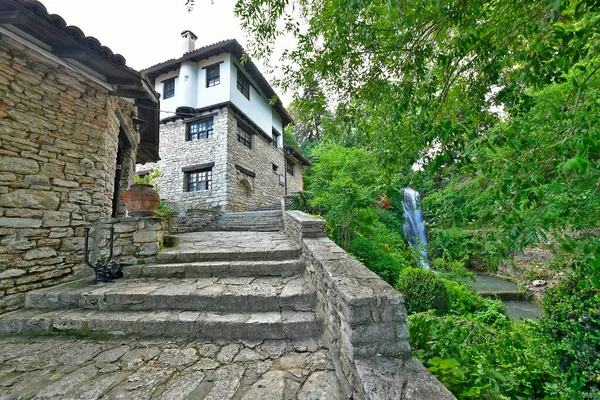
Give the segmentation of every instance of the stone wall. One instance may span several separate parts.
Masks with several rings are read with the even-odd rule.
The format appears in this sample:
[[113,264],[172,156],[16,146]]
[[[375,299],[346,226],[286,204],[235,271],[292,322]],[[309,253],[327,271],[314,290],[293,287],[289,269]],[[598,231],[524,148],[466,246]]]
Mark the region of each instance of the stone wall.
[[[233,112],[229,112],[229,133],[227,146],[228,156],[228,179],[230,183],[227,194],[229,210],[243,211],[249,208],[265,205],[279,204],[281,197],[285,195],[285,185],[280,184],[280,175],[285,175],[285,166],[283,149],[273,147],[272,143],[259,134],[252,134],[252,148],[248,148],[238,141],[237,137],[238,127],[238,120]],[[240,166],[254,174],[254,177],[240,171],[236,166]]]
[[90,242],[89,247],[91,251],[90,260],[93,264],[100,256],[109,256],[110,232],[110,228],[114,226],[114,233],[113,260],[117,262],[133,265],[151,263],[155,262],[163,237],[163,222],[161,218],[157,217],[120,217],[116,218],[101,218],[94,226],[90,232]]
[[[179,217],[185,216],[188,209],[209,208],[217,208],[225,210],[242,211],[256,206],[278,204],[286,190],[286,186],[280,183],[280,175],[285,175],[284,149],[274,147],[269,140],[258,134],[252,134],[252,149],[248,148],[238,141],[237,136],[238,119],[232,109],[225,106],[219,110],[205,113],[206,117],[212,115],[214,119],[213,134],[211,138],[190,141],[186,140],[188,122],[197,118],[162,124],[160,130],[160,162],[136,166],[139,172],[159,169],[161,173],[157,183],[161,197],[175,209],[179,211]],[[185,186],[185,167],[214,163],[212,170],[212,189],[208,191],[187,192]],[[295,176],[291,177],[288,186],[294,193],[302,189],[302,166],[297,164]]]
[[348,398],[361,399],[454,399],[453,395],[417,360],[411,357],[403,296],[375,274],[326,237],[324,220],[314,218],[299,211],[284,211],[285,232],[295,241],[301,245],[306,265],[307,278],[317,290],[317,313],[324,323],[324,335],[329,347],[338,377]]
[[0,34],[0,313],[22,307],[26,291],[57,284],[82,271],[84,227],[111,214],[118,136],[120,123],[116,114],[118,108],[123,116],[131,116],[132,104],[108,95],[107,90],[75,72]]
[[294,163],[294,176],[286,173],[287,187],[287,194],[291,195],[291,194],[299,192],[303,190],[303,165],[299,163],[294,160],[291,160],[291,157],[286,157],[287,160]]
[[[187,140],[187,125],[189,120],[171,122],[160,126],[160,161],[156,163],[148,163],[136,166],[138,171],[146,171],[152,169],[158,169],[161,173],[157,183],[161,197],[184,215],[186,208],[198,208],[199,206],[226,207],[227,175],[226,165],[227,161],[227,135],[228,111],[225,106],[214,115],[213,135],[209,138],[190,141]],[[214,162],[214,166],[212,170],[212,189],[208,191],[186,192],[186,186],[184,168]],[[213,115],[211,112],[205,115]]]
[[220,211],[216,210],[188,208],[184,216],[175,217],[172,228],[172,233],[182,233],[199,231],[200,229],[214,221],[221,213]]

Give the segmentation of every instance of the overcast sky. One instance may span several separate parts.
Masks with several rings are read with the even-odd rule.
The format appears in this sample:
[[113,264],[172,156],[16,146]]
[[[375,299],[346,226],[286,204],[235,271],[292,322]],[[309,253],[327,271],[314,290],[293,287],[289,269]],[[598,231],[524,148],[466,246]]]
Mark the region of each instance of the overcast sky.
[[[50,13],[58,14],[70,25],[74,25],[80,28],[86,36],[93,36],[114,52],[122,55],[126,58],[128,66],[138,70],[146,68],[171,58],[179,58],[183,53],[181,31],[190,30],[198,36],[196,48],[227,39],[237,39],[244,48],[247,41],[233,12],[235,0],[196,0],[195,10],[189,14],[183,0],[40,0]],[[290,98],[277,88],[273,88],[281,95],[284,104],[289,104]],[[263,71],[264,76],[270,81],[270,76]],[[262,66],[257,62],[258,68]]]

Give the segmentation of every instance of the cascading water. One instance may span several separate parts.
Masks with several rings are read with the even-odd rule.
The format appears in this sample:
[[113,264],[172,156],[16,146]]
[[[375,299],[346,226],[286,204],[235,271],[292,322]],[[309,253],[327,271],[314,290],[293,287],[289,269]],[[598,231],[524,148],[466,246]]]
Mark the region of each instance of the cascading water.
[[405,220],[403,225],[405,234],[415,254],[419,260],[420,266],[425,269],[430,269],[427,251],[427,240],[423,218],[419,193],[411,188],[403,188],[403,199],[402,203],[404,211],[404,216]]

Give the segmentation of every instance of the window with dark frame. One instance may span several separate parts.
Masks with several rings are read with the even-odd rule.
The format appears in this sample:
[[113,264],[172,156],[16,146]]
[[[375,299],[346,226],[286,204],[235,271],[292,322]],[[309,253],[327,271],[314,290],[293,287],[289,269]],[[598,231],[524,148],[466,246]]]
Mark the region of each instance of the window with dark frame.
[[186,172],[186,190],[189,192],[212,190],[212,168],[205,169],[197,170]]
[[189,123],[187,127],[187,140],[189,141],[202,139],[206,139],[212,137],[213,133],[214,122],[213,117],[209,119],[201,120],[193,123]]
[[250,149],[252,148],[252,135],[246,130],[242,127],[238,125],[238,129],[237,138],[239,142]]
[[289,175],[294,176],[294,164],[288,160],[286,160],[286,170]]
[[220,67],[217,63],[217,65],[211,66],[206,68],[206,87],[212,87],[220,84]]
[[238,68],[237,73],[237,88],[249,101],[249,90],[250,84],[248,80],[240,70]]
[[273,140],[272,145],[274,148],[278,148],[278,139],[280,135],[280,133],[276,130],[273,127],[272,132]]
[[163,87],[163,99],[166,99],[174,97],[175,89],[175,78],[172,78],[162,81]]

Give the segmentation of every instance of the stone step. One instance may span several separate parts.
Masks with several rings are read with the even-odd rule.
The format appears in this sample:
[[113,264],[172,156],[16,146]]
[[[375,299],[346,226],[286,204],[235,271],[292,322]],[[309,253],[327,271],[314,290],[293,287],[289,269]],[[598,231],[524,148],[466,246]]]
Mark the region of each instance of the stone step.
[[29,308],[54,309],[67,308],[124,311],[180,310],[225,313],[246,313],[288,310],[301,311],[313,311],[316,300],[316,292],[308,287],[302,275],[288,278],[274,277],[252,278],[254,277],[237,278],[166,279],[130,279],[96,285],[90,285],[88,280],[69,283],[26,293],[25,305]]
[[301,254],[301,250],[297,248],[267,249],[259,248],[252,249],[224,248],[219,249],[213,248],[201,249],[172,250],[160,252],[157,256],[157,263],[163,264],[182,263],[207,262],[212,261],[269,261],[298,259]]
[[297,260],[255,261],[225,261],[199,262],[176,264],[159,264],[137,265],[129,266],[123,269],[124,278],[197,278],[220,277],[248,277],[277,276],[286,277],[303,274],[304,266],[302,260],[296,259]]
[[283,225],[275,224],[263,225],[248,225],[238,224],[226,225],[221,224],[217,225],[209,225],[201,228],[202,231],[244,231],[267,232],[277,232],[283,230]]
[[314,312],[303,312],[293,311],[223,314],[198,312],[199,311],[128,311],[68,310],[57,310],[51,311],[35,309],[24,309],[0,315],[0,336],[24,335],[70,334],[102,337],[108,335],[114,336],[131,335],[143,337],[194,337],[199,339],[222,340],[237,340],[260,341],[270,339],[285,339],[300,340],[320,337],[321,331],[320,324]]

